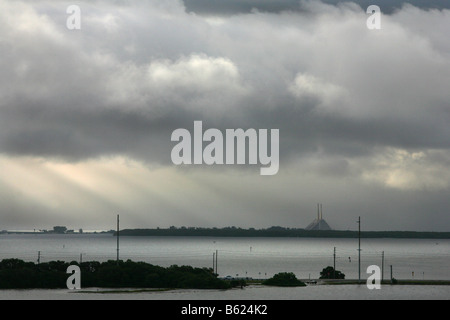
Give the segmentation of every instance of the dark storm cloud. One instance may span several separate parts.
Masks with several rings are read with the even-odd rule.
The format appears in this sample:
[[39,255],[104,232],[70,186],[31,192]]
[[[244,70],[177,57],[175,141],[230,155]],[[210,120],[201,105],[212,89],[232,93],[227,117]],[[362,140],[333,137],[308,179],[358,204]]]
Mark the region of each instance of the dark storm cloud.
[[[14,24],[6,25],[2,32],[6,33],[2,71],[3,95],[1,149],[6,153],[45,155],[77,160],[105,154],[131,154],[147,161],[169,162],[170,146],[167,142],[171,132],[178,127],[191,128],[194,120],[204,120],[205,127],[228,128],[279,128],[281,132],[281,154],[284,159],[317,149],[319,145],[331,153],[352,155],[369,153],[372,146],[383,145],[404,148],[447,148],[449,139],[444,88],[449,78],[448,62],[434,62],[433,50],[413,42],[407,47],[391,48],[391,41],[410,42],[407,37],[386,34],[376,46],[365,28],[347,28],[336,21],[309,20],[306,16],[267,14],[242,16],[202,31],[207,23],[170,6],[150,10],[149,14],[162,21],[157,33],[141,27],[133,32],[133,41],[127,42],[123,36],[131,31],[128,16],[115,11],[103,13],[96,8],[86,7],[85,31],[72,35],[34,12],[28,12],[48,32],[22,32],[12,38]],[[340,30],[337,36],[315,35],[316,26]],[[160,11],[172,16],[178,31],[174,33],[165,20],[158,15]],[[117,45],[116,39],[121,39],[129,49],[128,57]],[[402,77],[404,72],[411,75],[417,71],[424,80]],[[322,6],[311,6],[308,11],[321,15]],[[347,9],[350,21],[355,20],[357,9]],[[356,59],[352,56],[356,43],[361,53]],[[32,33],[37,34],[33,41],[42,43],[37,47],[30,41]],[[422,105],[431,99],[436,99],[436,105]],[[424,82],[433,83],[433,88],[423,88]],[[334,13],[327,8],[325,16],[332,17]],[[100,38],[102,29],[112,31]],[[339,71],[331,56],[342,65]],[[100,39],[101,47],[96,47],[92,42]],[[284,35],[285,28],[291,28],[291,34]],[[159,50],[163,56],[150,57]],[[267,31],[261,40],[261,27]],[[145,15],[138,14],[135,19],[144,19]],[[404,84],[394,89],[400,80]],[[146,55],[140,48],[149,49]],[[441,75],[432,74],[441,69]],[[336,81],[330,80],[333,72]]]
[[[249,13],[253,10],[257,10],[263,12],[267,12],[278,13],[284,11],[302,11],[301,0],[281,0],[277,1],[269,0],[230,0],[226,1],[220,0],[183,0],[188,12],[194,12],[200,14],[211,14],[224,15]],[[434,0],[418,0],[414,1],[392,0],[361,0],[354,2],[363,8],[367,8],[371,5],[378,5],[383,13],[390,13],[401,8],[406,2],[415,6],[426,9],[439,9],[450,8],[448,1]],[[332,5],[337,5],[351,1],[331,0],[324,0],[321,2]]]
[[[52,157],[72,161],[77,161],[104,155],[127,154],[143,160],[149,160],[167,164],[167,154],[170,154],[170,146],[166,141],[171,132],[181,125],[180,120],[181,112],[177,112],[176,118],[168,116],[164,119],[152,120],[136,113],[129,113],[122,110],[84,111],[68,112],[48,109],[44,120],[37,121],[33,116],[35,110],[22,110],[22,116],[31,119],[31,121],[17,122],[12,126],[5,124],[2,129],[1,142],[3,151],[15,155],[23,155],[23,154]],[[40,112],[44,111],[46,107],[40,107]],[[194,119],[194,115],[190,114],[186,116]],[[45,125],[41,122],[45,120]]]
[[[284,160],[317,150],[319,146],[331,154],[363,155],[380,145],[402,148],[449,148],[449,138],[446,85],[450,77],[450,67],[444,51],[437,51],[425,41],[426,34],[416,36],[416,42],[398,32],[399,24],[392,19],[392,32],[386,31],[382,37],[374,37],[364,26],[365,13],[355,7],[346,9],[346,25],[333,17],[337,12],[316,3],[307,9],[317,15],[324,14],[324,19],[309,19],[306,14],[252,14],[209,25],[207,21],[184,14],[182,8],[142,6],[161,23],[158,32],[140,27],[133,32],[133,40],[126,41],[124,35],[132,32],[128,25],[140,20],[150,26],[155,22],[126,5],[123,9],[136,13],[134,21],[121,11],[101,11],[96,7],[84,6],[86,31],[73,34],[28,8],[27,14],[46,32],[38,32],[39,28],[16,32],[17,24],[5,22],[2,67],[2,107],[0,147],[6,153],[51,156],[77,160],[108,154],[129,154],[149,162],[170,163],[170,132],[179,127],[191,129],[194,120],[204,120],[205,127],[228,128],[279,128],[281,132],[281,153]],[[178,31],[173,31],[161,13],[171,16]],[[337,32],[333,35],[315,32],[318,27]],[[117,45],[117,39],[124,42],[125,51]],[[360,28],[356,24],[358,15],[363,18]],[[99,37],[102,30],[111,31],[103,37]],[[9,6],[13,13],[20,9]],[[97,38],[101,46],[93,45]],[[360,54],[354,56],[356,47]]]

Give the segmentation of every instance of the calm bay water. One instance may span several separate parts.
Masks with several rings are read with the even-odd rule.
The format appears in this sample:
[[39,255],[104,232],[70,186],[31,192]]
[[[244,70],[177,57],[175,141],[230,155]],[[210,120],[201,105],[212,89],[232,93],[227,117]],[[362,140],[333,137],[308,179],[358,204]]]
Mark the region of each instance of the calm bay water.
[[[277,238],[224,238],[202,237],[121,237],[119,244],[119,257],[123,260],[143,261],[157,265],[168,266],[175,264],[199,267],[213,267],[213,254],[217,251],[218,270],[219,276],[233,276],[259,278],[272,277],[276,272],[292,271],[300,278],[319,278],[319,273],[324,267],[333,265],[334,248],[336,248],[336,269],[342,271],[348,280],[358,278],[358,239]],[[384,276],[389,279],[392,264],[393,276],[398,279],[417,279],[450,280],[450,240],[408,239],[361,239],[361,268],[362,278],[366,278],[365,271],[369,265],[375,264],[382,267],[382,253],[384,250]],[[110,234],[75,234],[69,235],[47,234],[2,234],[0,238],[0,259],[15,258],[36,262],[38,258],[43,262],[52,260],[77,261],[87,261],[92,260],[103,261],[116,259],[117,251],[116,238]]]
[[115,293],[98,293],[96,288],[81,291],[64,289],[52,290],[0,290],[0,300],[221,300],[225,301],[268,300],[381,300],[448,300],[450,296],[450,286],[444,285],[431,286],[427,285],[383,285],[380,290],[370,290],[364,285],[311,285],[306,287],[286,288],[259,286],[249,286],[242,289],[220,290],[174,290],[159,292]]
[[[319,278],[319,273],[325,266],[333,266],[333,254],[336,247],[336,269],[342,271],[348,279],[358,279],[358,239],[275,238],[226,238],[204,237],[121,237],[119,244],[120,259],[125,260],[143,261],[161,266],[180,265],[190,265],[196,267],[213,267],[213,254],[217,252],[218,270],[219,276],[267,278],[279,272],[294,272],[300,279]],[[361,279],[367,279],[366,267],[375,264],[382,267],[382,254],[384,251],[384,278],[389,279],[391,264],[394,278],[402,279],[450,280],[450,240],[432,239],[361,239]],[[376,293],[365,286],[343,286],[321,286],[285,289],[273,288],[249,287],[242,290],[206,292],[202,290],[185,290],[156,293],[128,294],[123,295],[135,299],[227,299],[228,295],[237,299],[255,298],[268,299],[290,299],[305,298],[309,295],[311,299],[332,297],[335,290],[343,297],[369,298],[390,297],[402,299],[408,297],[424,298],[429,297],[449,299],[449,286],[385,286],[381,293]],[[15,258],[36,262],[38,258],[43,262],[52,260],[77,261],[103,261],[116,259],[116,238],[109,234],[76,234],[70,235],[44,234],[1,234],[0,239],[0,259]],[[38,299],[40,295],[73,298],[81,297],[65,290],[15,290],[8,290],[0,292],[0,299],[20,295],[24,298],[35,293]],[[120,296],[110,294],[114,299]]]

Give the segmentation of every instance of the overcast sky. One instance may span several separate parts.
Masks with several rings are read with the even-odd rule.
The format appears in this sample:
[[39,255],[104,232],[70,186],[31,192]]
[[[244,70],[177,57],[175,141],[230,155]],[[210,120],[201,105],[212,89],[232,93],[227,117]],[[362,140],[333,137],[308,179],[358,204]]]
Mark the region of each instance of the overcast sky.
[[[76,229],[115,229],[116,214],[120,214],[122,228],[150,228],[175,226],[264,228],[276,226],[305,228],[316,216],[317,203],[323,203],[323,216],[333,229],[357,230],[356,220],[361,216],[363,230],[450,231],[450,9],[442,7],[448,1],[376,1],[338,4],[334,1],[295,1],[243,0],[217,1],[196,0],[76,1],[81,10],[81,30],[68,30],[66,23],[70,15],[65,11],[72,2],[62,1],[0,1],[0,229],[50,229],[57,224]],[[194,120],[202,120],[204,129],[280,129],[280,162],[278,174],[270,176],[260,176],[260,165],[174,165],[171,160],[171,133],[179,127],[192,131]],[[380,30],[369,30],[366,25],[368,4],[379,4],[382,10]]]

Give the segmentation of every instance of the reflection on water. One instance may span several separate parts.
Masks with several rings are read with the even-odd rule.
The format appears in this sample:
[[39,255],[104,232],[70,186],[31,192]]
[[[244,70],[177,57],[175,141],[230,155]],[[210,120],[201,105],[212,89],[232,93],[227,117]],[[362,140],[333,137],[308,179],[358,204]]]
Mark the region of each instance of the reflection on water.
[[289,288],[250,286],[243,289],[221,290],[176,290],[157,292],[131,293],[95,293],[96,289],[88,289],[94,293],[85,293],[78,291],[62,290],[0,290],[0,300],[78,300],[175,300],[242,300],[360,300],[447,300],[450,296],[450,286],[444,285],[439,286],[405,285],[384,285],[378,290],[370,290],[364,285],[317,285],[304,287]]

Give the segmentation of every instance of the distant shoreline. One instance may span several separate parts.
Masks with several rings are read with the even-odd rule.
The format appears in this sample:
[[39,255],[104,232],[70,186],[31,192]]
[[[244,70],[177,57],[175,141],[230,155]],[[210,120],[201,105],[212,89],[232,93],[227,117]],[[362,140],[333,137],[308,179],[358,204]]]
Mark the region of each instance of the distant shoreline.
[[[301,237],[306,238],[358,238],[358,231],[344,230],[309,230],[297,228],[272,227],[265,229],[253,229],[255,228],[244,229],[235,227],[215,228],[189,227],[172,227],[168,228],[147,228],[125,229],[119,231],[119,236],[170,236],[175,237],[179,236],[188,237],[264,237],[273,238],[292,237],[297,238]],[[382,238],[405,239],[450,239],[450,232],[416,231],[361,231],[361,238]],[[81,233],[75,232],[62,233],[52,232],[26,231],[12,231],[2,230],[0,234],[24,234],[47,235],[51,234],[68,235],[91,234],[110,234],[115,237],[118,233],[113,230],[105,231],[85,232]]]
[[70,232],[63,232],[43,231],[34,231],[18,230],[20,231],[14,230],[2,230],[1,232],[0,230],[0,235],[3,234],[26,234],[47,235],[53,235],[57,234],[62,235],[69,235],[90,234],[112,234],[116,231],[111,230],[109,231],[100,231]]
[[[243,229],[234,227],[218,228],[178,228],[172,227],[164,229],[159,228],[155,229],[125,229],[119,231],[119,236],[195,236],[218,237],[297,237],[320,238],[358,238],[358,231],[326,230],[309,230],[292,228],[274,227],[266,229]],[[437,239],[450,239],[450,232],[429,232],[407,231],[361,231],[361,238],[382,238]],[[116,237],[116,231],[112,234]]]

